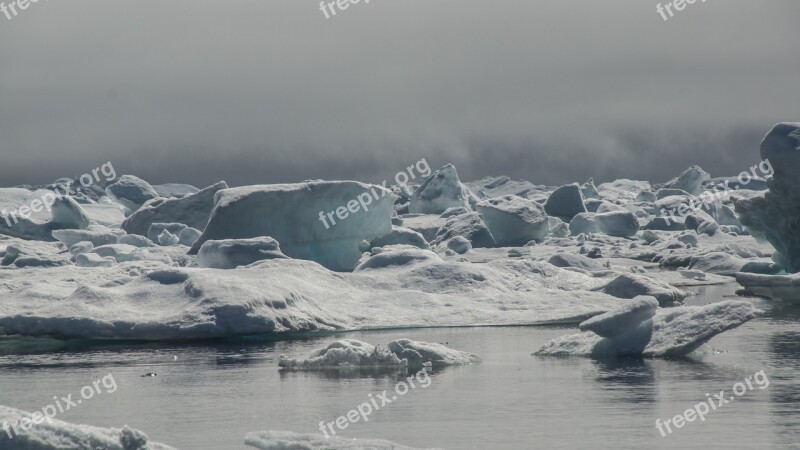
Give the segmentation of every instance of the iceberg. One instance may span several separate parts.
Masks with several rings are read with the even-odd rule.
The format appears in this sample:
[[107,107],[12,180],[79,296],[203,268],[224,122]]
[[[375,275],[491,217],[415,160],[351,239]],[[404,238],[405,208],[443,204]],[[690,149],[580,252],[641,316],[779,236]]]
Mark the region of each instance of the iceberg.
[[473,196],[470,190],[460,182],[456,169],[451,163],[439,169],[429,176],[424,182],[413,194],[410,200],[409,212],[413,214],[440,214],[452,207],[463,207],[471,210],[470,200]]
[[548,215],[562,218],[566,223],[578,214],[587,212],[580,184],[574,183],[568,185],[562,186],[551,193],[544,205],[544,209]]
[[150,184],[138,177],[131,175],[123,175],[114,182],[105,188],[105,191],[108,196],[131,212],[135,211],[148,201],[159,198],[159,194]]
[[577,214],[571,221],[569,225],[570,233],[574,235],[593,233],[601,233],[617,237],[634,237],[640,228],[639,223],[635,215],[628,211],[613,211],[602,213],[589,213],[589,212]]
[[776,250],[775,261],[787,271],[793,273],[800,272],[800,237],[797,226],[800,216],[800,158],[800,123],[780,123],[773,128],[762,141],[760,151],[762,160],[767,161],[774,169],[774,176],[767,181],[769,191],[736,201],[736,211],[742,224],[748,228],[754,237],[768,241]]
[[[179,223],[200,230],[204,229],[209,219],[214,203],[216,193],[229,187],[223,180],[198,192],[188,194],[181,197],[166,199],[162,201],[151,202],[131,214],[123,223],[121,227],[129,234],[146,235],[152,240],[152,238],[148,233],[151,225],[158,223]],[[169,230],[174,234],[175,230]]]
[[[385,235],[392,231],[391,218],[396,197],[384,188],[351,181],[329,182],[318,181],[296,184],[250,186],[220,190],[216,195],[216,202],[208,223],[201,236],[192,246],[190,253],[195,255],[205,241],[210,240],[237,239],[270,236],[278,240],[284,253],[291,258],[313,260],[333,270],[350,271],[355,267],[361,257],[360,244]],[[366,207],[357,209],[359,195]]]
[[704,306],[687,306],[664,309],[659,309],[653,318],[640,323],[636,328],[610,338],[605,337],[589,332],[565,336],[545,344],[533,355],[548,356],[589,356],[595,358],[620,357],[671,357],[684,356],[696,350],[715,336],[755,318],[759,310],[749,302],[737,301],[725,301]]
[[498,246],[520,246],[532,241],[543,241],[549,229],[548,217],[542,206],[531,200],[511,195],[484,200],[477,205],[477,210]]

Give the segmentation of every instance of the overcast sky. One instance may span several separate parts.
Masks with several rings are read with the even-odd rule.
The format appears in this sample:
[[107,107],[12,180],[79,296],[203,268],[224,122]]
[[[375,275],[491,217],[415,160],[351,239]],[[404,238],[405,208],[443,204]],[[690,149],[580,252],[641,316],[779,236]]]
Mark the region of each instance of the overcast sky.
[[542,184],[625,178],[665,181],[696,162],[716,176],[736,174],[758,160],[758,142],[776,121],[800,121],[800,3],[796,0],[711,0],[691,5],[665,23],[656,10],[656,0],[374,0],[353,6],[327,21],[314,0],[190,0],[144,1],[73,0],[37,2],[10,21],[0,14],[0,185],[37,184],[84,173],[110,160],[119,173],[133,173],[153,183],[181,182],[204,186],[223,179],[234,185],[288,182],[322,178],[380,182],[423,157],[434,167],[453,161],[464,180],[504,174]]

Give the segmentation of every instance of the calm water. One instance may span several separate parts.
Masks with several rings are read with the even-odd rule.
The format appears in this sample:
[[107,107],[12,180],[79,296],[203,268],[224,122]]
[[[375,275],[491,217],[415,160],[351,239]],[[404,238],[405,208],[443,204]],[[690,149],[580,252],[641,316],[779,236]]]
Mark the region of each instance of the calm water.
[[[319,421],[331,421],[384,390],[391,390],[402,376],[395,374],[280,373],[276,361],[282,352],[299,358],[339,337],[357,338],[374,344],[404,337],[448,344],[454,348],[476,352],[484,358],[483,364],[433,371],[429,388],[418,387],[370,416],[370,422],[350,425],[344,436],[384,438],[411,446],[433,446],[451,449],[604,448],[798,448],[800,433],[800,308],[778,308],[765,301],[753,300],[768,314],[710,342],[715,351],[698,360],[625,360],[602,362],[579,358],[539,358],[530,354],[548,340],[572,331],[571,327],[546,327],[427,329],[348,333],[288,341],[244,340],[174,345],[118,344],[0,341],[0,404],[32,411],[51,403],[54,395],[76,397],[82,386],[111,373],[119,386],[113,394],[104,393],[60,415],[58,419],[101,426],[129,425],[145,431],[151,438],[184,449],[244,449],[244,434],[258,430],[286,430],[317,433]],[[724,388],[729,396],[733,385],[763,369],[771,382],[767,389],[750,391],[707,416],[706,422],[693,422],[663,438],[655,428],[655,419],[669,419]],[[703,289],[690,304],[708,303],[732,295],[735,285]],[[158,377],[141,377],[153,371]]]

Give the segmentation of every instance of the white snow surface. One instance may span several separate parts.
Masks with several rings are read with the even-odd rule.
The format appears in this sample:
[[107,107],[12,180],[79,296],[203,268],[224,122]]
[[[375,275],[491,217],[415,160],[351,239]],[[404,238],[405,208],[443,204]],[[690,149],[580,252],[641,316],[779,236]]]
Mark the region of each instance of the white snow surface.
[[[413,250],[429,257],[413,258],[403,264],[377,264],[377,268],[353,273],[335,273],[311,261],[286,259],[262,261],[234,270],[170,267],[156,259],[168,257],[176,246],[132,250],[134,255],[146,250],[151,257],[125,262],[121,249],[99,255],[117,257],[117,266],[86,269],[70,265],[45,269],[0,270],[0,331],[5,335],[48,336],[71,338],[168,339],[218,337],[321,330],[356,330],[420,326],[521,325],[556,323],[576,323],[619,306],[621,300],[593,290],[608,280],[554,267],[548,263],[522,259],[503,259],[481,264],[441,260],[433,251]],[[406,260],[405,249],[389,249],[370,258]]]
[[125,426],[121,429],[113,428],[102,428],[86,425],[77,425],[52,418],[44,420],[41,412],[33,416],[29,413],[5,406],[0,406],[0,423],[16,424],[25,419],[23,424],[28,424],[34,419],[41,423],[33,424],[31,429],[24,431],[18,426],[19,434],[14,434],[13,429],[11,439],[5,431],[0,432],[0,449],[7,450],[168,450],[177,450],[164,444],[149,441],[148,436],[140,431]]

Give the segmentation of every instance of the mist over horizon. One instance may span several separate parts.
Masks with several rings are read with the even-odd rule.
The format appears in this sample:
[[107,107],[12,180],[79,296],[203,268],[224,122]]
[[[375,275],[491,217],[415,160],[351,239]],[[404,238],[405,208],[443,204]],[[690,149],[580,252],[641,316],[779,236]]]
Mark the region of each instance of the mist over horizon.
[[453,162],[464,182],[498,174],[551,186],[594,178],[598,183],[623,178],[664,182],[696,163],[715,176],[733,176],[759,159],[758,143],[776,122],[799,120],[800,91],[795,86],[800,63],[794,48],[800,32],[791,20],[797,4],[786,0],[759,4],[738,0],[704,3],[664,23],[650,3],[626,0],[600,6],[587,0],[559,3],[485,2],[370,2],[327,21],[312,2],[231,2],[223,8],[212,2],[180,0],[151,9],[127,1],[117,4],[89,0],[73,3],[40,3],[10,22],[0,24],[0,96],[0,185],[45,184],[58,178],[76,176],[110,160],[119,173],[134,174],[154,184],[173,182],[205,186],[222,179],[233,185],[297,182],[309,179],[352,179],[377,183],[423,157],[435,168]]

